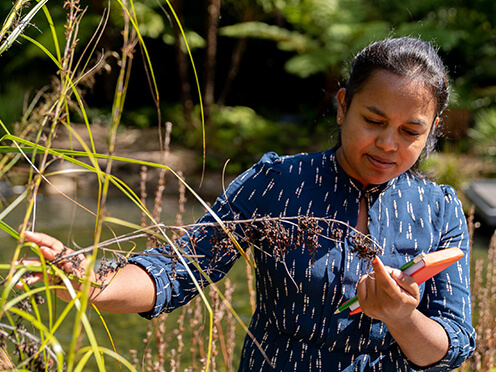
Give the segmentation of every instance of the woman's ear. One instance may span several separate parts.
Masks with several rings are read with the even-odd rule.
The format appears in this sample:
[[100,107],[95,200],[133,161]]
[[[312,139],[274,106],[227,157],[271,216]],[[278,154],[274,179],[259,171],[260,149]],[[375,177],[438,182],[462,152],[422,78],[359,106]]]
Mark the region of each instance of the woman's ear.
[[346,95],[346,89],[344,88],[340,88],[336,95],[337,102],[338,104],[337,115],[336,119],[339,126],[343,123],[344,118],[346,114],[346,108],[347,108],[345,99]]

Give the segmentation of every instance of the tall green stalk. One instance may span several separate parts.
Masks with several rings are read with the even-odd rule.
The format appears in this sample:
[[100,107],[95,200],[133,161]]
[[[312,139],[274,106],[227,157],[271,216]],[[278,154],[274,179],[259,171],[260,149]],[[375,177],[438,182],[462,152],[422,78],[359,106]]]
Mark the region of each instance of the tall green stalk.
[[5,21],[0,32],[0,55],[8,49],[16,40],[30,23],[33,18],[48,1],[49,0],[40,0],[27,15],[21,18],[20,14],[22,11],[23,7],[28,5],[29,0],[17,0]]
[[[11,155],[10,161],[5,156],[1,161],[1,172],[6,173],[22,158],[30,166],[29,187],[23,195],[1,213],[3,219],[18,203],[26,202],[26,212],[19,232],[0,220],[0,228],[19,240],[10,265],[0,265],[2,270],[8,270],[0,300],[0,319],[8,318],[11,324],[15,324],[13,315],[33,323],[40,333],[40,354],[48,363],[51,355],[56,355],[58,371],[64,364],[67,371],[83,371],[90,358],[94,358],[99,371],[106,371],[104,354],[117,360],[131,370],[135,370],[121,356],[100,346],[87,316],[89,296],[93,283],[89,279],[98,255],[103,228],[110,224],[121,224],[140,229],[123,221],[106,217],[105,209],[110,185],[114,186],[137,205],[150,220],[153,225],[158,225],[138,196],[123,182],[112,175],[113,164],[117,161],[164,169],[173,174],[215,218],[245,258],[252,263],[234,236],[208,206],[179,175],[166,165],[115,156],[117,134],[125,104],[132,66],[132,54],[138,42],[144,55],[154,94],[154,103],[159,111],[159,91],[147,47],[141,35],[132,0],[117,0],[122,7],[124,23],[122,51],[119,60],[120,68],[114,96],[110,129],[108,153],[102,155],[97,152],[84,102],[77,85],[85,78],[91,57],[108,18],[103,19],[95,36],[77,60],[76,53],[80,23],[84,13],[79,6],[79,0],[66,0],[65,45],[59,43],[53,20],[46,4],[48,0],[39,0],[26,16],[22,16],[23,6],[27,5],[27,0],[17,0],[4,23],[0,33],[0,53],[7,50],[14,40],[21,37],[38,47],[58,68],[56,91],[46,90],[36,96],[21,121],[21,133],[11,134],[1,122],[6,134],[0,138],[0,142],[10,142],[11,146],[0,146],[0,153]],[[38,247],[24,242],[22,233],[29,229],[35,229],[37,199],[42,183],[50,183],[47,167],[56,160],[68,161],[83,170],[96,174],[98,181],[98,200],[93,241],[93,246],[89,252],[87,270],[84,276],[82,290],[76,294],[70,282],[76,279],[44,261]],[[44,287],[32,290],[25,286],[26,293],[16,300],[8,299],[16,283],[28,270],[16,264],[23,257],[27,248],[41,259],[41,267],[31,266],[29,270],[43,272]],[[158,237],[170,245],[189,273],[209,314],[209,339],[205,368],[209,370],[212,353],[214,320],[212,306],[189,268],[187,259],[167,234],[166,229],[159,228]],[[34,39],[21,33],[27,24],[42,8],[49,25],[53,39],[54,51]],[[34,298],[38,292],[45,292],[49,315],[47,324],[42,323],[37,303],[33,303],[34,315],[16,310],[15,305],[25,298]],[[50,284],[51,275],[59,276],[74,298],[59,312],[55,311],[55,302],[51,290],[62,287]],[[73,337],[66,354],[59,353],[61,347],[54,333],[74,310],[75,314],[72,331]],[[56,131],[62,124],[85,150],[56,149],[52,147]],[[71,126],[71,108],[75,104],[81,113],[89,135],[89,145],[82,140]],[[90,346],[79,349],[77,338],[84,330]],[[105,171],[100,168],[98,159],[106,159]],[[205,154],[205,132],[202,106],[202,125]],[[201,96],[197,74],[194,68],[200,102]],[[168,2],[171,12],[175,15],[172,5]],[[27,358],[23,363],[30,363]],[[87,162],[81,161],[82,156]]]

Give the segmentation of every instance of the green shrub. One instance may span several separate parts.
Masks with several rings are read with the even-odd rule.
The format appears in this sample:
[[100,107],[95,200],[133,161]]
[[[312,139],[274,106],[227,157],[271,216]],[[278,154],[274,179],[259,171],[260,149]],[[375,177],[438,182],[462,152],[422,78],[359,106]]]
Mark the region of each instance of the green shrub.
[[496,158],[496,107],[485,109],[476,112],[474,119],[474,127],[469,130],[469,137],[473,140],[475,152],[481,155],[490,156]]
[[21,85],[16,83],[9,83],[5,88],[5,92],[0,92],[0,119],[7,127],[11,131],[12,131],[14,123],[18,121],[21,116],[22,118],[23,108],[23,102],[24,102],[27,89]]
[[[213,106],[211,113],[211,119],[206,129],[206,164],[208,168],[219,169],[229,159],[229,166],[228,171],[232,173],[239,173],[257,161],[265,152],[274,151],[280,154],[286,154],[304,151],[308,151],[312,142],[307,127],[303,124],[292,123],[283,121],[270,120],[258,114],[251,108],[243,106],[227,107]],[[166,108],[165,117],[173,122],[174,126],[172,135],[176,143],[181,143],[198,150],[199,155],[202,148],[202,131],[198,118],[196,124],[186,123],[180,106]],[[195,107],[193,117],[200,118],[199,107]]]

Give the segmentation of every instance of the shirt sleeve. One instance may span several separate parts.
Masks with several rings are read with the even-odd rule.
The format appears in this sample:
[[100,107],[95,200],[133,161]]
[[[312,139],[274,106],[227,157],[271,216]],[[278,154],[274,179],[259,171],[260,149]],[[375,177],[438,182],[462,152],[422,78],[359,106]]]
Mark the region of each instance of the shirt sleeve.
[[471,356],[475,349],[475,331],[472,325],[472,312],[470,286],[470,249],[469,235],[465,217],[459,200],[454,189],[448,186],[442,186],[443,194],[443,200],[439,202],[441,219],[440,230],[440,244],[438,249],[443,249],[451,247],[459,247],[464,253],[464,257],[426,282],[425,293],[419,305],[419,310],[443,326],[449,338],[449,349],[444,358],[434,365],[421,369],[427,372],[452,370],[459,367],[465,360]]
[[269,166],[279,157],[274,153],[269,153],[264,155],[260,161],[233,181],[222,195],[216,201],[211,208],[215,215],[225,222],[225,226],[236,239],[239,246],[236,246],[219,225],[211,213],[207,213],[195,223],[194,227],[190,229],[172,245],[168,244],[149,249],[129,259],[130,263],[140,266],[145,269],[154,281],[156,290],[156,302],[152,311],[139,314],[149,319],[157,316],[164,311],[169,312],[187,303],[198,294],[200,288],[204,287],[223,278],[241,255],[239,247],[245,252],[248,246],[246,242],[249,231],[248,227],[235,222],[252,217],[257,203],[250,198],[251,191],[265,182],[263,177],[256,177],[262,174],[265,167]]

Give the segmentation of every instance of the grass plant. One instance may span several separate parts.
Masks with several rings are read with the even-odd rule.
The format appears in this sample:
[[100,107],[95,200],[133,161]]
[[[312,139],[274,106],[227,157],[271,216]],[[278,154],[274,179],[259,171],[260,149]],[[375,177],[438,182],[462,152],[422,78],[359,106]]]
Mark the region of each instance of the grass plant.
[[[131,68],[132,55],[138,40],[144,52],[158,102],[158,92],[146,47],[140,35],[132,1],[118,1],[122,8],[124,23],[122,52],[120,56],[120,70],[116,88],[109,137],[109,146],[107,154],[97,154],[79,85],[100,66],[102,61],[91,67],[90,60],[106,23],[105,16],[89,45],[77,56],[79,26],[84,13],[80,7],[79,0],[67,0],[64,4],[67,14],[65,29],[65,45],[60,47],[46,0],[37,2],[24,16],[22,12],[29,8],[28,1],[16,1],[0,32],[0,54],[6,52],[13,42],[22,37],[36,45],[52,60],[59,70],[54,84],[38,96],[17,126],[17,133],[11,133],[0,120],[1,125],[6,134],[1,139],[2,143],[8,143],[1,150],[4,154],[1,161],[2,174],[8,176],[10,171],[23,159],[29,167],[26,191],[15,203],[26,202],[27,210],[22,226],[17,230],[2,222],[0,227],[19,241],[11,262],[1,267],[8,272],[3,276],[0,317],[2,321],[1,348],[6,351],[2,356],[5,368],[12,366],[17,369],[82,371],[90,358],[94,359],[99,370],[105,370],[105,355],[118,360],[121,366],[135,369],[118,354],[99,345],[87,317],[89,291],[94,283],[89,282],[88,275],[96,261],[102,229],[113,222],[106,219],[105,207],[110,185],[114,185],[133,201],[151,219],[150,214],[131,190],[112,175],[112,162],[121,160],[113,157],[116,133],[122,115]],[[95,213],[94,247],[87,252],[89,265],[83,279],[83,290],[77,293],[72,289],[69,276],[45,261],[36,246],[24,243],[23,238],[24,231],[35,228],[36,202],[42,181],[50,184],[48,166],[59,161],[68,161],[88,172],[96,173],[98,180],[97,209]],[[33,18],[42,8],[51,27],[55,49],[53,53],[46,47],[23,33]],[[71,149],[58,151],[52,148],[52,141],[60,125],[67,127],[76,141],[83,147],[84,151],[74,153]],[[73,299],[55,318],[53,290],[62,287],[51,284],[48,274],[59,276],[69,290]],[[14,286],[27,271],[44,271],[44,286],[34,290],[25,286],[25,294],[18,294]],[[64,350],[55,335],[57,329],[71,311],[75,311],[72,342]],[[71,117],[75,109],[84,118],[91,143],[84,143],[71,128]],[[49,311],[47,324],[41,320],[39,309],[34,297],[39,292],[44,292]],[[42,267],[26,267],[16,263],[32,250],[40,259]],[[33,333],[27,333],[22,324],[27,321],[35,326]],[[86,347],[81,347],[79,334],[84,334],[90,344]],[[98,158],[106,159],[105,170],[100,167]],[[153,164],[169,171],[167,165]],[[21,300],[29,302],[20,308]],[[82,157],[87,161],[80,161],[77,157]],[[207,358],[207,371],[210,358]],[[170,239],[162,232],[166,240]],[[6,345],[9,340],[11,348]],[[17,354],[17,362],[13,357]]]
[[[30,9],[26,0],[16,0],[0,31],[0,54],[7,53],[11,44],[21,37],[39,47],[59,70],[51,85],[38,91],[12,131],[0,120],[0,125],[5,133],[0,139],[0,174],[7,182],[17,176],[20,169],[24,172],[26,190],[13,200],[6,201],[0,216],[0,228],[18,242],[10,262],[0,264],[0,368],[4,370],[31,371],[83,371],[91,367],[95,370],[166,371],[232,371],[235,367],[240,337],[249,332],[245,324],[246,319],[233,306],[235,291],[240,288],[227,278],[215,285],[205,273],[203,283],[199,283],[190,272],[200,295],[173,315],[164,314],[149,322],[146,337],[143,341],[143,351],[128,351],[132,358],[128,358],[114,346],[112,331],[107,325],[104,314],[100,314],[88,300],[91,289],[100,285],[90,280],[89,270],[117,272],[135,248],[124,248],[123,243],[147,236],[148,245],[169,244],[177,260],[194,262],[193,257],[185,257],[175,240],[182,231],[200,226],[186,224],[183,219],[186,194],[190,195],[206,210],[212,212],[207,203],[199,197],[178,172],[167,166],[168,161],[171,124],[166,124],[161,164],[116,156],[117,133],[125,107],[126,97],[135,51],[141,49],[149,76],[155,107],[160,111],[159,92],[145,42],[140,34],[132,0],[115,0],[121,5],[123,18],[122,45],[108,136],[108,148],[103,152],[97,152],[81,84],[89,84],[90,77],[104,66],[105,53],[93,64],[96,46],[105,29],[109,14],[105,13],[93,39],[82,50],[78,44],[78,32],[84,13],[78,0],[66,0],[65,40],[58,39],[50,12],[48,0],[39,0]],[[60,190],[59,194],[94,216],[93,244],[76,252],[87,255],[89,264],[81,277],[62,272],[55,263],[46,262],[37,246],[24,241],[24,231],[36,230],[36,210],[42,184],[58,189],[50,180],[51,175],[66,173],[76,178],[89,174],[96,175],[97,182],[96,211],[91,210]],[[296,229],[298,237],[311,253],[318,249],[319,224],[341,225],[339,221],[307,218],[283,219],[261,218],[257,220],[223,222],[214,214],[216,221],[213,226],[220,232],[213,244],[215,250],[231,250],[243,256],[246,276],[241,282],[248,287],[250,314],[254,311],[253,259],[238,243],[244,239],[255,249],[249,234],[261,233],[275,248],[273,253],[282,265],[289,246],[287,229]],[[474,285],[474,306],[481,310],[477,325],[482,341],[475,355],[463,368],[493,368],[496,349],[494,311],[490,304],[496,299],[496,242],[492,239],[486,279],[482,279],[482,262],[476,265]],[[175,226],[165,226],[159,223],[167,173],[175,174],[179,187],[179,204]],[[112,187],[134,203],[142,216],[140,225],[108,215],[106,206]],[[41,11],[47,19],[53,39],[53,50],[22,33]],[[141,191],[137,193],[112,173],[115,162],[124,162],[140,166]],[[53,148],[54,139],[61,125],[68,130],[74,143],[83,150]],[[153,209],[147,209],[147,170],[151,167],[161,169],[156,181]],[[356,252],[366,259],[378,253],[377,245],[366,236],[356,241]],[[43,284],[18,290],[15,286],[24,276],[36,271],[44,273]],[[20,204],[26,205],[26,213],[19,229],[2,221]],[[84,120],[89,139],[86,143],[72,127],[72,118],[76,115]],[[99,320],[99,327],[105,328],[111,347],[104,346],[89,317],[95,313]],[[106,241],[102,239],[104,231],[114,232],[119,225],[127,228],[131,233]],[[69,290],[72,299],[67,303],[60,303],[53,292],[65,287]],[[40,266],[18,264],[27,255],[40,257]],[[61,340],[60,328],[70,327],[72,336],[69,345]],[[50,170],[52,166],[63,162],[70,163],[76,170]],[[329,239],[342,240],[342,231],[337,227]],[[74,290],[70,280],[79,280],[83,285],[81,292]],[[70,260],[77,265],[77,256],[66,255],[59,259]],[[240,224],[244,227],[244,236],[236,232]],[[167,1],[174,19],[178,20],[171,4]],[[207,283],[211,284],[207,292],[202,287]],[[61,282],[51,281],[52,277],[59,278]],[[196,76],[200,102],[201,94]],[[203,144],[205,150],[205,135],[203,130]]]
[[[148,225],[159,226],[155,239],[169,242],[180,260],[185,260],[167,234],[156,222],[161,207],[159,202],[164,189],[164,176],[167,171],[175,174],[181,185],[181,196],[188,188],[206,209],[210,209],[182,179],[181,175],[176,173],[166,165],[168,149],[164,149],[163,163],[156,164],[113,156],[116,144],[116,135],[124,108],[135,48],[138,43],[144,55],[157,109],[159,105],[158,90],[146,46],[141,36],[132,1],[117,0],[121,6],[124,21],[122,50],[119,62],[120,69],[116,87],[108,138],[108,150],[103,154],[96,151],[80,85],[104,64],[102,59],[92,66],[90,61],[108,19],[108,13],[104,15],[94,37],[82,52],[78,52],[78,32],[84,13],[78,0],[67,0],[63,6],[67,11],[64,45],[59,43],[50,12],[46,0],[39,2],[24,15],[29,5],[27,1],[16,1],[2,28],[0,35],[0,53],[6,52],[15,40],[22,37],[40,48],[54,63],[59,71],[53,85],[39,91],[12,133],[0,120],[5,135],[1,139],[1,169],[7,180],[17,166],[27,165],[27,190],[3,211],[5,217],[17,204],[26,203],[27,211],[21,227],[16,229],[3,222],[0,228],[19,241],[10,264],[3,264],[1,307],[0,314],[1,324],[0,343],[2,368],[37,371],[48,370],[82,371],[91,358],[100,372],[106,369],[106,361],[109,357],[118,361],[120,368],[137,369],[114,350],[108,349],[99,344],[88,318],[90,308],[88,300],[90,288],[96,285],[89,280],[89,271],[96,265],[98,253],[104,249],[101,239],[103,229],[112,229],[113,224],[130,226],[140,230],[126,221],[107,217],[105,208],[110,186],[114,186],[137,205]],[[55,188],[49,177],[62,171],[48,172],[49,166],[58,162],[69,162],[81,169],[74,171],[74,177],[82,171],[96,174],[98,182],[97,210],[93,213],[95,220],[93,245],[84,251],[89,263],[81,280],[84,285],[82,291],[75,292],[70,281],[79,278],[63,272],[54,265],[44,261],[38,247],[23,241],[24,231],[36,228],[36,206],[41,184],[45,183]],[[114,161],[120,161],[161,168],[153,213],[148,211],[137,195],[124,183],[111,174]],[[207,326],[200,320],[195,321],[207,330],[208,336],[197,334],[199,369],[208,371],[213,363],[214,335],[221,319],[220,303],[230,299],[218,294],[209,299],[200,289],[200,300],[207,311],[196,316],[208,318]],[[24,29],[42,8],[52,30],[54,53],[36,40],[23,34]],[[67,127],[74,141],[84,150],[54,149],[52,143],[59,126]],[[15,284],[25,275],[35,271],[44,272],[44,284],[34,290],[25,286],[23,293],[15,289]],[[149,323],[156,326],[153,333],[159,346],[154,368],[163,368],[164,360],[163,317]],[[67,319],[70,313],[74,315],[72,340],[68,347],[63,347],[57,336],[57,330]],[[87,127],[89,143],[85,143],[71,127],[71,119],[75,111],[82,118]],[[52,291],[66,286],[73,298],[61,311],[56,309],[57,302]],[[17,264],[31,251],[39,257],[42,266],[25,266]],[[47,319],[42,319],[38,294],[43,292],[48,313]],[[179,365],[182,347],[180,342],[169,364]],[[217,216],[219,224],[234,242],[237,248],[242,249]],[[53,284],[49,278],[53,276],[60,277],[64,286]],[[25,330],[26,321],[34,326],[30,333]],[[229,347],[223,344],[222,350],[232,357]],[[99,269],[111,267],[102,260]],[[71,199],[74,203],[88,211],[86,207]],[[88,346],[84,346],[80,334],[84,337]],[[241,251],[247,260],[253,265],[245,252]],[[99,314],[105,327],[104,317]],[[173,7],[168,3],[173,14]]]
[[[472,357],[465,362],[459,370],[464,372],[481,371],[492,371],[496,370],[496,311],[494,305],[496,298],[496,230],[492,236],[489,243],[487,258],[472,258],[472,297],[473,319],[474,326],[477,332],[477,347]],[[479,223],[474,223],[474,208],[472,208],[468,215],[469,228],[469,232],[472,237]]]

